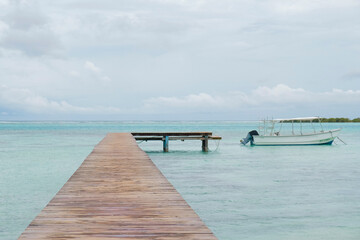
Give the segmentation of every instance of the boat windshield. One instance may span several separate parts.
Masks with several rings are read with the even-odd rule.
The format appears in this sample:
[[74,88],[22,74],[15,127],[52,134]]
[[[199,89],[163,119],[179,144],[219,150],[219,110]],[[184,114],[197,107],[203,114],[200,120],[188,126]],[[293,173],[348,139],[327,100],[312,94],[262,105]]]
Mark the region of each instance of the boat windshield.
[[306,118],[297,118],[283,119],[265,120],[260,122],[259,130],[260,134],[264,136],[297,135],[311,134],[316,133],[323,132],[324,130],[319,117],[310,117]]

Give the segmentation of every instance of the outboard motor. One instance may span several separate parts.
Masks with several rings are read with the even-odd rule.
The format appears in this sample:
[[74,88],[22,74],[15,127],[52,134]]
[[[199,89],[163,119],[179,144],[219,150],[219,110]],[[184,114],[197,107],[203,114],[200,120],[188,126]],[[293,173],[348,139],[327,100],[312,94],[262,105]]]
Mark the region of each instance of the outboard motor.
[[244,145],[245,145],[250,141],[252,145],[253,141],[253,136],[255,135],[259,135],[257,131],[255,130],[253,130],[249,132],[246,137],[239,141]]

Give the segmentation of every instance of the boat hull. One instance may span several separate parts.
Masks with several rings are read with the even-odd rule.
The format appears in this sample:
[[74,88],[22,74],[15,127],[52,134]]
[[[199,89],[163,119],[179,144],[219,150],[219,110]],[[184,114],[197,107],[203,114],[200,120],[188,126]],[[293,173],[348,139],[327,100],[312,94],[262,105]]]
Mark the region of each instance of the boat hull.
[[341,129],[336,129],[329,131],[311,134],[300,135],[268,136],[253,136],[252,145],[263,146],[274,146],[297,145],[331,145],[334,140],[338,135]]

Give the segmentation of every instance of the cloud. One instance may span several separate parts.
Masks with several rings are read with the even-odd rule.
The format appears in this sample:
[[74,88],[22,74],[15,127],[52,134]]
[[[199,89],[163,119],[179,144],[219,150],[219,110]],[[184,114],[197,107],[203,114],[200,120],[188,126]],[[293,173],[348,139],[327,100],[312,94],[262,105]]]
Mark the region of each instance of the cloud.
[[9,1],[7,0],[0,0],[0,7],[3,6],[7,6],[9,3]]
[[186,96],[182,98],[174,97],[163,97],[151,98],[145,101],[145,106],[148,107],[157,107],[166,106],[174,108],[186,108],[193,109],[202,108],[208,106],[214,107],[222,106],[224,102],[224,98],[217,96],[212,96],[208,94],[204,93],[199,93],[201,94],[193,94]]
[[95,64],[89,61],[86,61],[84,65],[85,68],[97,74],[101,73],[101,69],[96,66],[95,65]]
[[1,40],[4,36],[7,31],[8,31],[9,27],[6,23],[0,20],[0,42]]
[[56,56],[60,55],[60,44],[56,36],[50,31],[46,29],[42,28],[36,28],[31,31],[15,30],[8,31],[4,37],[2,43],[2,45],[8,48],[15,49],[19,50],[30,56],[38,56],[47,55]]
[[4,107],[23,110],[29,112],[41,113],[46,111],[55,112],[80,112],[89,111],[89,108],[84,108],[73,106],[65,101],[53,101],[41,96],[34,93],[28,89],[20,88],[10,88],[4,85],[0,87],[0,93],[1,105]]
[[4,85],[0,87],[0,107],[15,110],[19,110],[31,113],[46,114],[56,113],[57,114],[66,114],[70,113],[79,114],[96,114],[107,113],[118,114],[122,112],[119,108],[98,106],[99,107],[83,107],[77,106],[70,104],[66,101],[58,101],[50,100],[47,98],[34,93],[31,90],[22,88],[10,88]]
[[302,89],[303,88],[292,88],[284,84],[280,84],[273,87],[267,87],[265,86],[259,87],[249,93],[239,92],[230,92],[218,95],[213,95],[205,93],[193,94],[182,97],[160,97],[147,99],[144,103],[144,107],[149,110],[156,111],[160,111],[164,110],[174,112],[181,110],[191,112],[195,110],[200,112],[205,111],[207,112],[212,110],[214,112],[221,111],[236,111],[244,107],[249,108],[278,107],[280,108],[295,105],[301,106],[303,108],[319,105],[333,105],[360,104],[360,90],[348,90],[334,89],[328,92],[314,92]]
[[292,0],[286,1],[276,0],[274,1],[270,1],[271,4],[274,4],[274,8],[278,11],[288,14],[291,13],[302,13],[320,9],[321,10],[332,8],[332,9],[336,9],[346,7],[354,7],[359,6],[359,2],[355,0],[344,0],[340,1],[334,0],[320,0],[316,1],[302,0]]
[[36,3],[32,4],[27,3],[27,1],[13,1],[12,4],[7,7],[4,15],[0,20],[0,46],[11,49],[19,50],[29,56],[41,56],[45,55],[52,56],[61,56],[62,47],[59,38],[51,28],[49,23],[50,19],[40,11],[38,6]]
[[301,102],[306,101],[311,93],[301,88],[292,88],[288,86],[283,84],[279,84],[274,87],[264,87],[266,86],[259,87],[253,91],[249,98],[253,99],[253,103],[255,104],[268,103]]
[[90,61],[86,61],[84,65],[84,68],[88,70],[94,74],[95,76],[104,81],[111,81],[111,79],[109,77],[102,73],[102,69],[101,69],[94,64],[94,63]]
[[[238,109],[253,108],[261,114],[264,108],[287,108],[291,106],[296,110],[328,105],[343,111],[345,102],[357,102],[357,93],[344,92],[330,89],[360,89],[357,70],[360,59],[359,18],[359,0],[327,1],[290,0],[285,2],[280,0],[252,1],[244,0],[124,0],[120,1],[72,0],[55,1],[21,0],[0,0],[0,85],[5,84],[10,89],[27,90],[31,93],[13,106],[28,112],[34,102],[34,109],[56,109],[60,114],[62,109],[81,106],[101,112],[102,106],[113,105],[129,112],[136,111],[146,113],[158,112],[167,118],[167,112],[217,112],[238,112]],[[355,72],[342,77],[343,73]]]
[[49,19],[37,8],[36,4],[34,5],[22,6],[16,5],[5,15],[3,19],[8,23],[11,28],[17,29],[28,30],[34,27],[36,27],[45,26],[48,22]]
[[345,80],[355,80],[360,79],[360,72],[358,71],[354,71],[356,72],[351,72],[344,75],[341,77]]
[[[53,100],[35,93],[29,89],[23,88],[11,88],[4,85],[0,87],[0,109],[3,116],[11,116],[12,112],[20,112],[32,114],[61,116],[71,115],[73,119],[82,116],[141,116],[145,119],[149,116],[159,115],[164,117],[160,119],[166,119],[172,116],[182,116],[182,118],[192,119],[204,114],[216,115],[220,119],[226,119],[226,116],[234,116],[238,119],[245,119],[263,117],[269,114],[288,116],[311,115],[315,114],[324,115],[321,109],[345,109],[347,108],[352,109],[356,106],[360,105],[360,90],[346,90],[336,89],[326,92],[314,92],[299,88],[292,88],[282,84],[272,87],[260,87],[248,93],[236,91],[213,95],[207,93],[193,94],[182,97],[155,97],[144,100],[143,104],[137,107],[129,107],[121,108],[114,106],[90,106],[84,107],[75,105],[63,100]],[[344,115],[341,111],[333,110],[332,116],[337,114]],[[357,113],[351,113],[355,117]]]
[[73,70],[72,69],[69,73],[70,76],[78,78],[76,77],[80,77],[80,73],[77,71]]

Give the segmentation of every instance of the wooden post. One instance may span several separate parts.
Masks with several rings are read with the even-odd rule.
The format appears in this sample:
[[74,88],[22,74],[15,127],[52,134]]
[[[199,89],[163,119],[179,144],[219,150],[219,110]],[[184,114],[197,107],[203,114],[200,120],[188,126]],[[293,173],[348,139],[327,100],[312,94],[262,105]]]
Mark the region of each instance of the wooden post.
[[204,140],[202,140],[202,151],[204,152],[208,152],[208,135],[203,136],[204,138]]
[[169,137],[168,136],[164,136],[163,145],[163,150],[164,152],[168,152],[169,150]]

